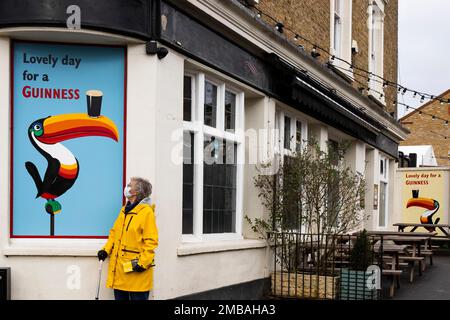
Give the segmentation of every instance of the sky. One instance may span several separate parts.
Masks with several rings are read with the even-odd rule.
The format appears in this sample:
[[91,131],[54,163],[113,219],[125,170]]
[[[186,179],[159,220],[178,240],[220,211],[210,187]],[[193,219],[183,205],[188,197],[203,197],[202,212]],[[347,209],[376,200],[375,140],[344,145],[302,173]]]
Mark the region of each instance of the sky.
[[[399,0],[399,47],[398,82],[407,88],[431,94],[437,96],[450,88],[450,0]],[[417,107],[421,105],[420,98],[413,98],[413,93],[408,93],[403,96],[399,95],[398,100],[413,107]],[[405,113],[405,107],[399,106],[398,113],[401,118]]]

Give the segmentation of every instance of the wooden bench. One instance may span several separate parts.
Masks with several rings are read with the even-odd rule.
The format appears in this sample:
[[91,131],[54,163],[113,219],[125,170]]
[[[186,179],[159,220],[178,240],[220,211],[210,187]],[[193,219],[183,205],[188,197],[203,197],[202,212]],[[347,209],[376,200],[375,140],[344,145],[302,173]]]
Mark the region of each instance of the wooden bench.
[[399,256],[399,261],[404,261],[409,263],[410,265],[411,263],[410,278],[410,282],[411,284],[414,280],[415,262],[417,261],[419,264],[419,273],[420,277],[422,275],[424,260],[426,259],[423,257],[403,256]]
[[400,275],[402,274],[402,270],[391,270],[387,269],[382,271],[382,274],[386,276],[390,276],[391,277],[391,281],[389,293],[389,296],[392,297],[394,296],[395,284],[395,280],[397,283],[397,288],[400,288]]

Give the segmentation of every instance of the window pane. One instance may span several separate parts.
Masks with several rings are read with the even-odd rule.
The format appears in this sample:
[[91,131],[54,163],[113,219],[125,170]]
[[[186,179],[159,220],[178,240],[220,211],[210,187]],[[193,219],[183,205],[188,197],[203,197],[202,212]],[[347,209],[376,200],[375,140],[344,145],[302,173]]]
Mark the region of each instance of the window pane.
[[183,206],[182,229],[182,234],[193,234],[193,199],[194,177],[194,134],[190,132],[184,132],[183,151]]
[[216,127],[216,123],[217,101],[217,86],[214,85],[208,82],[205,82],[205,89],[204,116],[204,124],[212,127]]
[[187,76],[184,77],[184,81],[183,112],[183,120],[186,121],[191,121],[192,103],[192,81],[191,77]]
[[203,233],[228,233],[235,232],[236,198],[236,153],[237,145],[231,142],[222,141],[213,137],[204,141],[205,151],[204,176],[204,190],[203,225]]
[[284,148],[290,150],[291,134],[291,120],[289,117],[285,117],[284,126]]
[[329,140],[328,145],[329,151],[328,149],[331,164],[337,166],[339,163],[339,144],[338,142],[333,140]]
[[379,217],[379,226],[386,226],[386,210],[387,200],[386,202],[387,183],[383,182],[380,182],[380,198]]
[[294,230],[292,229],[300,230],[302,223],[302,209],[301,204],[298,200],[298,196],[301,192],[301,181],[294,175],[289,173],[296,169],[296,163],[295,159],[289,156],[283,156],[283,181],[281,182],[282,190],[283,203],[282,208],[282,222],[281,226],[283,230]]
[[339,0],[335,0],[335,13],[339,15],[341,14],[341,1]]
[[236,107],[236,95],[228,91],[226,91],[225,96],[225,130],[227,130],[234,131],[235,127]]
[[296,151],[301,151],[302,141],[302,123],[300,121],[296,121]]
[[339,17],[335,16],[334,23],[334,49],[336,52],[336,54],[340,54],[341,36],[341,20]]

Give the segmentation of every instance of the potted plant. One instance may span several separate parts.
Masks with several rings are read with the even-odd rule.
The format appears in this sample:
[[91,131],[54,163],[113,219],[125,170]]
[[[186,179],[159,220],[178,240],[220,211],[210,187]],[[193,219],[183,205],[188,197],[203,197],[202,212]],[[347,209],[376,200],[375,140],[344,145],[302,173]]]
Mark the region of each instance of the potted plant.
[[[272,294],[299,298],[328,299],[336,299],[339,293],[339,272],[335,270],[332,260],[336,249],[335,241],[339,236],[357,228],[366,217],[365,212],[361,206],[365,188],[365,182],[362,174],[353,171],[344,161],[346,144],[331,145],[324,151],[315,140],[309,140],[307,146],[302,151],[275,161],[276,165],[270,164],[261,165],[258,169],[259,173],[255,178],[255,185],[259,192],[259,196],[266,210],[263,218],[252,218],[245,216],[252,230],[268,241],[274,255],[274,262],[272,266]],[[268,172],[266,166],[272,169],[276,167],[276,171]]]
[[341,269],[340,280],[340,299],[347,300],[371,300],[377,298],[377,289],[370,286],[372,276],[374,275],[372,271],[368,271],[368,267],[372,265],[374,260],[374,256],[371,243],[367,234],[366,230],[363,230],[357,237],[353,244],[349,256],[349,268],[345,268]]

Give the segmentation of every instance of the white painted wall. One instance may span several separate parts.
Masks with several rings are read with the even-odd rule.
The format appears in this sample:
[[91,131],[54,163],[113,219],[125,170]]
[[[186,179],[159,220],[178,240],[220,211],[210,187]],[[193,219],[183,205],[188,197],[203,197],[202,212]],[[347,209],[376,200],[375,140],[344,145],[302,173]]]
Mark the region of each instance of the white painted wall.
[[[180,142],[172,134],[182,127],[182,100],[185,57],[171,51],[162,61],[145,53],[145,44],[129,44],[128,49],[127,131],[127,178],[137,175],[149,178],[153,185],[152,199],[156,204],[157,223],[160,243],[156,255],[155,282],[153,295],[155,299],[171,298],[267,277],[267,254],[263,241],[245,240],[223,243],[181,244],[182,188],[182,160],[178,164],[172,154]],[[12,299],[94,299],[96,292],[98,265],[96,254],[106,240],[34,239],[9,239],[9,99],[9,38],[0,38],[0,69],[3,75],[0,87],[0,185],[0,266],[12,268]],[[100,299],[113,299],[113,291],[104,287],[107,275],[107,262],[103,267]],[[79,275],[80,283],[72,283],[72,275]],[[257,204],[253,212],[260,212]]]

